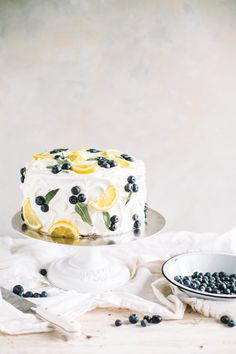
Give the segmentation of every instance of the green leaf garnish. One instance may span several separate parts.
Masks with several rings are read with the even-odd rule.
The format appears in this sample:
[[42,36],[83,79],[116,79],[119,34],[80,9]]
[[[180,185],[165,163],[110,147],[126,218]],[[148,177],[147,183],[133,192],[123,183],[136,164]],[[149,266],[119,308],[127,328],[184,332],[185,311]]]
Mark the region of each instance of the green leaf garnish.
[[83,221],[87,223],[91,226],[93,226],[91,218],[88,211],[88,206],[86,204],[79,202],[75,205],[75,210],[81,217]]
[[99,159],[97,158],[90,158],[86,159],[86,161],[97,161]]
[[45,196],[45,203],[48,204],[50,204],[48,203],[52,200],[59,190],[60,189],[54,189],[56,190],[52,190],[48,192]]
[[129,194],[126,200],[125,205],[128,204],[129,200],[130,201],[132,194],[132,192],[129,192]]
[[110,214],[107,212],[103,212],[103,217],[105,224],[108,229],[110,228]]

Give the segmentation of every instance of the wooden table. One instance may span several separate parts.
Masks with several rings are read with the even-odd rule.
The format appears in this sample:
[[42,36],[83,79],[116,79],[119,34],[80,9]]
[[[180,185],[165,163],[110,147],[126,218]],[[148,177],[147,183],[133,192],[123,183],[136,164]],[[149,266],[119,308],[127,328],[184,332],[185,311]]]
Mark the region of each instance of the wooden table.
[[161,324],[143,328],[137,325],[125,325],[116,328],[113,324],[116,318],[126,321],[130,312],[129,310],[99,309],[84,315],[81,319],[83,335],[69,339],[57,332],[15,336],[0,335],[0,354],[58,354],[91,353],[98,354],[102,353],[113,354],[129,354],[133,353],[138,354],[179,354],[177,353],[186,354],[205,353],[212,354],[236,354],[236,328],[228,328],[213,319],[205,318],[188,310],[187,311],[183,320],[163,321]]

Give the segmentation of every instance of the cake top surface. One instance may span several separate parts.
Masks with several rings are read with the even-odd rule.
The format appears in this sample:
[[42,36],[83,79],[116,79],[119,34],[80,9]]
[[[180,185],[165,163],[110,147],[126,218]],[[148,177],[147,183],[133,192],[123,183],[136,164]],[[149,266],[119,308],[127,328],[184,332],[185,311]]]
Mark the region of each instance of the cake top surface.
[[26,166],[27,171],[38,173],[42,173],[50,175],[70,176],[78,174],[83,175],[89,174],[93,175],[104,175],[116,173],[120,173],[125,171],[130,172],[133,170],[137,172],[143,173],[145,170],[143,162],[130,155],[115,149],[100,150],[93,148],[82,147],[76,150],[70,150],[66,148],[59,148],[49,151],[35,154],[30,162]]

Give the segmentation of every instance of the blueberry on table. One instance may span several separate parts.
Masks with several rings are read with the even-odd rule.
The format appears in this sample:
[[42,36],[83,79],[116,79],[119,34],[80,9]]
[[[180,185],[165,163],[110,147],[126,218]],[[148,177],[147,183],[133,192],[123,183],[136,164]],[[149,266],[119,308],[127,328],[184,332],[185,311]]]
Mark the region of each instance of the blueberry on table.
[[23,294],[23,297],[30,298],[28,297],[33,297],[33,292],[31,291],[27,291],[27,292]]
[[81,190],[79,186],[75,186],[71,188],[71,193],[74,195],[78,195],[79,194]]
[[159,324],[162,320],[162,317],[159,315],[153,315],[151,319],[151,323],[155,324]]
[[43,204],[42,206],[41,204],[41,211],[44,212],[48,212],[49,210],[49,206],[47,204]]
[[230,319],[227,324],[229,328],[230,327],[234,327],[235,325],[235,321],[231,319]]
[[46,276],[47,274],[47,270],[45,269],[41,269],[40,272],[41,275]]
[[134,184],[136,182],[136,178],[133,176],[129,176],[127,179],[127,180],[129,183]]
[[145,320],[149,323],[151,323],[151,317],[147,315],[146,314],[143,318],[143,320]]
[[140,321],[140,325],[143,327],[146,327],[148,323],[145,319],[144,319]]
[[58,174],[61,170],[60,166],[59,165],[56,165],[52,166],[51,172],[54,174]]
[[115,321],[115,326],[118,327],[122,325],[122,321],[118,319]]
[[139,317],[135,314],[133,314],[129,316],[129,321],[131,324],[135,324],[139,321]]
[[40,294],[36,292],[36,293],[33,294],[34,299],[35,298],[39,298],[40,296]]
[[117,215],[113,215],[110,220],[112,224],[115,224],[119,222],[119,217]]
[[22,184],[23,182],[24,184],[25,179],[26,178],[22,175],[20,179]]
[[71,197],[70,195],[69,202],[72,204],[77,204],[78,200],[78,197],[74,195],[72,195]]
[[136,184],[133,184],[132,189],[132,190],[134,193],[138,192],[139,188],[140,187]]
[[132,192],[133,190],[133,185],[131,184],[126,184],[124,188],[126,192]]
[[22,296],[24,292],[24,289],[22,285],[15,285],[13,288],[13,293],[17,295]]
[[133,214],[132,219],[135,221],[139,219],[138,214]]
[[27,224],[23,223],[21,226],[21,230],[24,231],[26,231],[28,228]]
[[111,231],[115,231],[117,229],[117,225],[115,224],[111,224],[109,228]]
[[21,167],[20,173],[21,175],[25,175],[26,171],[26,168],[24,166],[22,169]]
[[40,295],[40,297],[48,297],[48,293],[46,291],[42,291]]
[[44,204],[45,202],[45,198],[42,196],[37,196],[35,200],[35,203],[40,206]]
[[80,195],[79,193],[78,200],[78,201],[82,203],[86,201],[86,198],[85,194],[81,193]]
[[139,229],[141,226],[141,222],[138,220],[137,219],[134,223],[134,226],[133,224],[134,229]]

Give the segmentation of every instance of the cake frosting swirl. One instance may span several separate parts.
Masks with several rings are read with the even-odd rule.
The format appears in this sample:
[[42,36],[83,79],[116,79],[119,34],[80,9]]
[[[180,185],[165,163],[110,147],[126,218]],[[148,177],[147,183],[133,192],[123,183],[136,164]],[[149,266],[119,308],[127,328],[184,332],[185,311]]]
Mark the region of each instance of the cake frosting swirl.
[[21,188],[23,193],[22,216],[26,225],[31,228],[55,236],[75,237],[93,234],[105,236],[125,233],[132,230],[137,230],[144,226],[147,208],[145,207],[146,197],[145,167],[142,161],[120,151],[112,149],[104,151],[93,149],[82,148],[75,151],[64,149],[55,149],[49,152],[35,154],[32,160],[21,169]]

